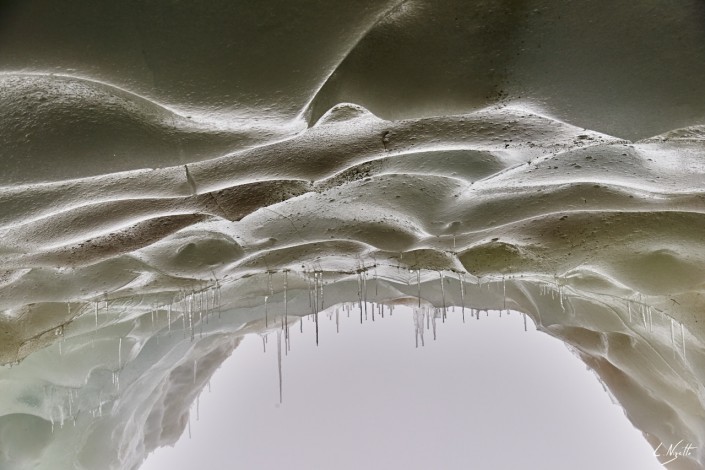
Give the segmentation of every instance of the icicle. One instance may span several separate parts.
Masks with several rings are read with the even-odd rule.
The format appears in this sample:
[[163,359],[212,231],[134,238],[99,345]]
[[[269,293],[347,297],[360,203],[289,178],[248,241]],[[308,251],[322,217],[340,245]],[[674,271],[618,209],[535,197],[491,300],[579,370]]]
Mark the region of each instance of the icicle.
[[197,421],[200,421],[200,394],[198,394],[196,400],[196,415]]
[[[315,280],[315,270],[314,272],[314,277],[313,281],[312,281],[309,275],[307,278],[308,292],[309,302],[309,306],[313,314],[314,306],[314,301],[313,288]],[[306,272],[303,273],[306,274]]]
[[282,372],[282,368],[281,345],[281,331],[277,330],[277,353],[278,367],[279,389],[279,399],[280,405],[283,401],[283,393]]
[[432,314],[432,318],[431,320],[433,331],[433,336],[434,342],[437,338],[436,320],[436,312],[434,307]]
[[506,304],[506,280],[504,274],[502,277],[503,296],[503,309],[505,310],[507,309]]
[[216,277],[215,281],[214,300],[216,310],[217,309],[218,313],[218,317],[220,320],[221,316],[221,296],[220,285]]
[[421,291],[420,274],[421,274],[420,270],[418,270],[416,271],[417,277],[417,290],[418,306],[420,309],[421,305]]
[[209,315],[210,311],[209,300],[209,290],[210,290],[207,286],[203,291],[202,296],[203,294],[203,302],[204,316],[206,325],[210,324],[209,323]]
[[524,329],[525,333],[527,330],[527,321],[526,316],[527,316],[525,312],[523,315]]
[[439,272],[440,283],[441,287],[442,295],[442,303],[443,307],[442,316],[442,321],[444,322],[446,318],[446,301],[445,296],[444,281],[444,277],[442,272]]
[[458,277],[460,290],[461,300],[462,318],[464,324],[465,322],[465,294],[463,274],[459,273]]
[[268,325],[268,300],[269,296],[265,296],[264,298],[265,314],[265,326],[267,329]]
[[186,322],[186,314],[184,310],[186,310],[186,306],[184,305],[185,299],[185,294],[182,293],[182,297],[179,303],[181,304],[181,310],[182,328],[184,340],[186,337],[186,333],[187,329]]
[[203,317],[203,294],[202,296],[203,291],[201,291],[198,296],[198,307],[199,329],[199,338],[203,338],[203,322],[204,324]]
[[363,321],[363,317],[362,296],[362,276],[360,271],[359,270],[357,274],[358,286],[358,297],[360,313],[360,322],[362,325]]
[[199,301],[199,311],[200,333],[201,337],[203,333],[203,330],[204,316],[206,317],[205,321],[207,322],[207,318],[206,311],[204,305],[204,290],[201,290],[198,297]]
[[99,304],[96,300],[95,305],[95,325],[96,331],[98,328],[98,320],[99,308]]
[[653,332],[653,323],[652,312],[652,308],[650,305],[648,308],[649,327],[650,332]]
[[367,319],[368,297],[367,292],[368,294],[367,287],[367,272],[363,270],[363,297],[364,301],[365,317]]
[[632,321],[632,316],[631,303],[628,299],[627,302],[628,309],[629,319],[630,324]]
[[196,384],[197,374],[197,360],[194,360],[193,369],[193,382],[194,386]]
[[647,328],[647,324],[645,308],[643,303],[641,304],[640,305],[640,310],[644,326],[645,330]]
[[190,338],[192,342],[194,339],[194,334],[193,311],[193,294],[190,294],[189,297],[187,304],[188,314],[188,321],[190,333]]
[[422,348],[424,345],[424,339],[423,335],[424,329],[424,321],[425,313],[419,309],[414,309],[414,314],[415,336],[415,342],[417,349],[419,345],[419,338],[421,341]]
[[317,310],[314,316],[315,330],[315,334],[316,346],[320,345],[319,344],[319,314]]
[[284,311],[285,333],[285,340],[288,340],[288,271],[284,269]]
[[266,353],[266,343],[265,336],[262,336],[263,352]]
[[335,314],[336,326],[336,333],[339,333],[339,312],[336,308]]

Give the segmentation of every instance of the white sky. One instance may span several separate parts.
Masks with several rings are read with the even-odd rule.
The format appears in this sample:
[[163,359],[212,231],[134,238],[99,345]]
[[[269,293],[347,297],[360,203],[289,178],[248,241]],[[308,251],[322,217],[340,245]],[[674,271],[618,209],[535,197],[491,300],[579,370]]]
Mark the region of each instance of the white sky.
[[320,315],[320,347],[315,347],[314,324],[305,318],[301,335],[298,326],[292,327],[292,352],[283,357],[284,401],[279,407],[275,334],[270,336],[265,355],[260,336],[248,337],[212,379],[211,392],[205,391],[200,400],[198,422],[193,408],[190,440],[187,431],[176,447],[157,450],[144,465],[142,470],[299,469],[502,469],[584,470],[662,469],[644,438],[631,426],[619,406],[613,405],[594,375],[557,340],[536,331],[529,320],[529,333],[524,333],[522,317],[515,313],[500,317],[495,313],[462,323],[459,312],[450,312],[445,324],[438,320],[438,340],[434,342],[430,332],[426,332],[426,347],[415,349],[412,310],[396,307],[393,315],[359,324],[359,311],[353,311],[348,319],[341,313],[340,334],[335,333],[335,323]]

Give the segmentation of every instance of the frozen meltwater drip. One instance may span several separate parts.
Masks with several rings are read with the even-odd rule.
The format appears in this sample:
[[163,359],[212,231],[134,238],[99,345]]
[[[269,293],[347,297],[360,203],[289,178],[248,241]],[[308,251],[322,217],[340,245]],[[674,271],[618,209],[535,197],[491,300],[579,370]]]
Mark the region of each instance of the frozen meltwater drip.
[[269,296],[267,295],[266,294],[264,298],[265,316],[265,326],[267,329],[268,325],[268,300]]
[[464,324],[465,322],[465,296],[464,281],[464,277],[462,273],[459,273],[458,277],[459,283],[461,302],[462,318]]
[[281,331],[277,329],[277,359],[278,363],[279,395],[279,403],[281,404],[283,401],[283,395],[282,372],[282,367],[281,344]]
[[444,281],[444,277],[442,272],[439,272],[440,283],[441,287],[442,297],[442,321],[445,322],[446,316],[446,303],[445,294]]
[[652,332],[653,332],[653,315],[652,308],[649,304],[648,309],[649,327],[649,331]]
[[417,308],[413,310],[414,317],[415,335],[415,342],[417,349],[419,346],[419,339],[421,342],[421,347],[425,346],[424,341],[424,313],[421,309]]
[[367,278],[367,274],[366,270],[363,270],[362,274],[363,284],[363,303],[365,311],[365,319],[367,319],[368,314],[367,309],[368,307],[367,302],[368,304]]
[[421,291],[420,274],[420,270],[418,270],[416,271],[417,279],[417,292],[418,306],[420,309],[421,305]]
[[362,325],[363,321],[362,298],[362,282],[361,273],[359,270],[357,273],[357,279],[358,287],[357,291],[358,301],[360,313],[360,322]]
[[323,271],[319,271],[320,299],[320,308],[323,309],[325,308],[324,285],[325,286],[324,280],[323,278],[324,274]]
[[314,309],[315,337],[316,345],[319,346],[319,315],[320,307],[318,301],[319,301],[318,290],[318,273],[314,272]]
[[185,310],[187,309],[186,305],[185,304],[185,294],[183,291],[179,302],[180,306],[182,325],[183,338],[185,339],[186,338],[187,330],[186,319],[187,319]]
[[188,320],[189,329],[190,333],[190,338],[192,342],[194,339],[194,328],[193,311],[194,307],[193,302],[193,293],[191,293],[188,298],[187,304]]
[[203,291],[202,289],[199,293],[198,298],[198,307],[199,329],[199,338],[203,338],[203,322],[204,324],[203,317],[204,312],[203,305]]
[[436,314],[435,307],[430,313],[433,335],[434,342],[437,338],[436,316]]
[[503,296],[503,309],[506,310],[506,280],[505,276],[502,276],[502,280]]
[[172,301],[169,305],[167,311],[167,316],[168,330],[169,336],[171,336],[172,320],[172,313],[173,299]]
[[284,269],[284,318],[285,338],[286,348],[288,351],[288,332],[289,334],[288,325],[288,271]]

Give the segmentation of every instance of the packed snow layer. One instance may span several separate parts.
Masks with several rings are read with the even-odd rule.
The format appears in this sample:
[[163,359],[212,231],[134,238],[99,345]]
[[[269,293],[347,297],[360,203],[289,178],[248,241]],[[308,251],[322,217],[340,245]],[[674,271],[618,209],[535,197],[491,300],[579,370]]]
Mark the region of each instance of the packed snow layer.
[[[592,367],[654,447],[688,441],[697,447],[695,454],[678,458],[669,468],[705,468],[705,409],[703,331],[705,119],[705,8],[702,2],[629,2],[461,1],[255,2],[163,3],[7,1],[0,8],[0,321],[0,362],[21,365],[1,370],[0,455],[3,468],[137,468],[150,449],[173,442],[184,429],[190,403],[243,333],[267,331],[269,307],[295,317],[361,297],[374,284],[377,301],[485,308],[510,308],[530,315],[541,330],[564,340]],[[325,301],[308,302],[326,284]]]

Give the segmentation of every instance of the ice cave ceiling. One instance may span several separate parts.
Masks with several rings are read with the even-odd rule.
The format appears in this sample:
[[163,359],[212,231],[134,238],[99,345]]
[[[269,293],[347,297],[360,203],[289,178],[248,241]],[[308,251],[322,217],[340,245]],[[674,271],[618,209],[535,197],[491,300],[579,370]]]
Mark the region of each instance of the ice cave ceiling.
[[[190,403],[245,332],[265,332],[265,306],[295,318],[351,300],[409,304],[421,291],[425,307],[511,308],[531,316],[541,330],[564,341],[594,369],[653,447],[688,441],[698,449],[667,464],[668,469],[705,469],[705,242],[705,5],[704,1],[506,0],[177,1],[7,0],[0,3],[0,357],[0,469],[136,469],[150,450],[174,441],[183,432]],[[367,285],[375,285],[375,299],[362,299]]]

